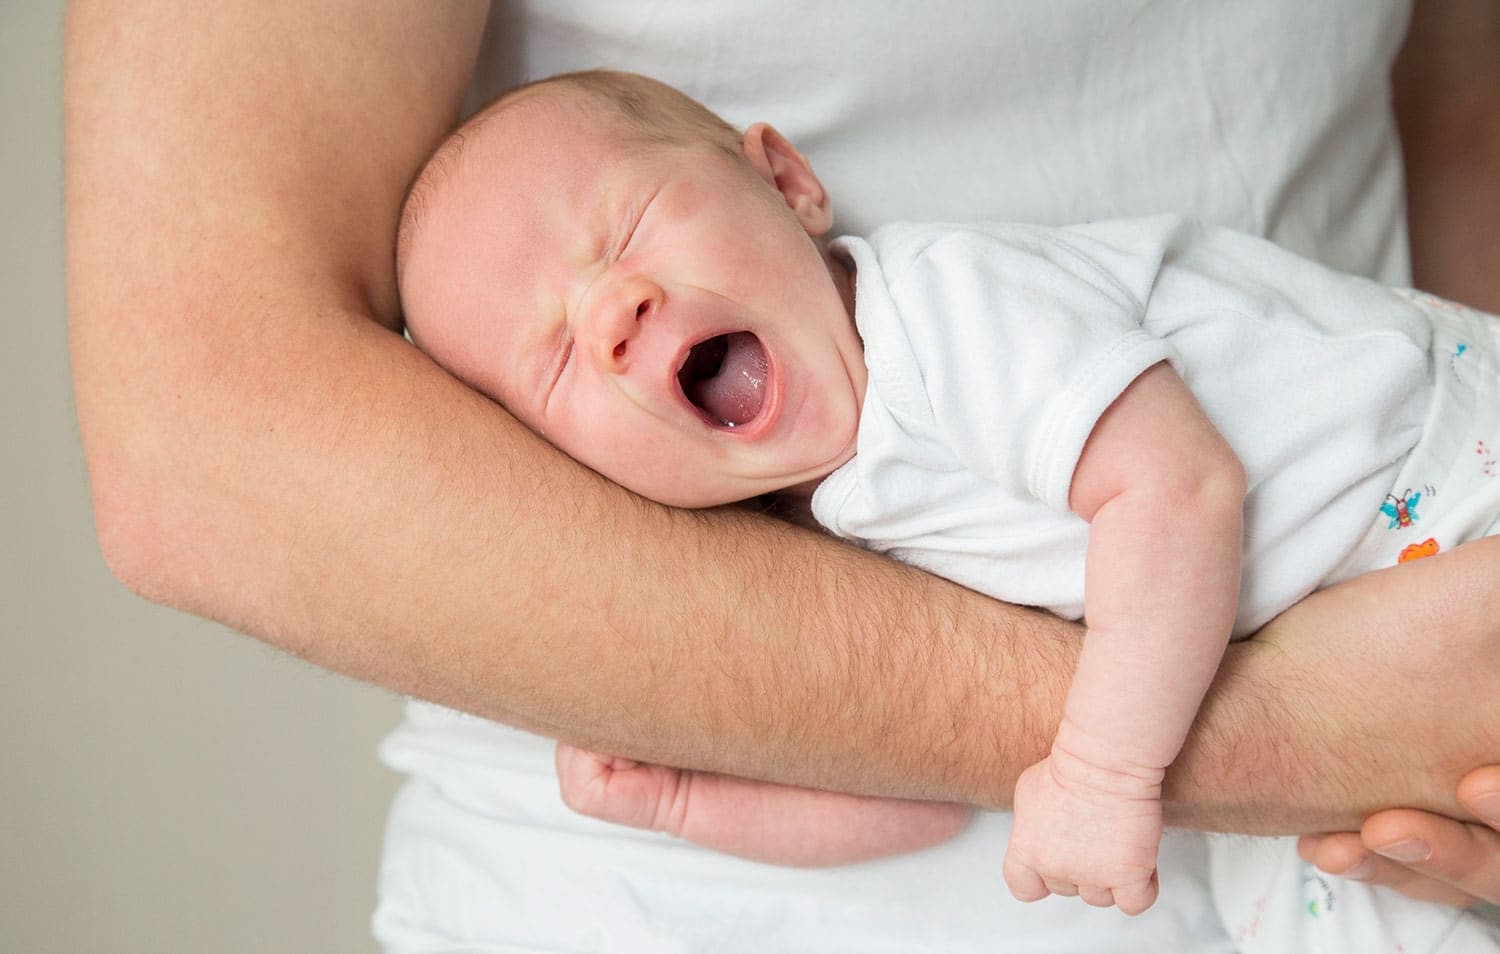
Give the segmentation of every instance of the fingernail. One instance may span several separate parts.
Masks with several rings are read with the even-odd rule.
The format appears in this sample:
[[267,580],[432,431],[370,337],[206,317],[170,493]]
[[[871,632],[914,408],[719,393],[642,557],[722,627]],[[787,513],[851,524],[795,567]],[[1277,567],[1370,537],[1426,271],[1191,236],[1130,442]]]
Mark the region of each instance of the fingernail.
[[1432,856],[1432,849],[1425,842],[1415,838],[1407,838],[1388,845],[1374,848],[1375,851],[1383,856],[1404,864],[1413,864],[1427,861]]
[[1343,873],[1339,876],[1347,879],[1364,882],[1372,879],[1375,872],[1375,864],[1368,858]]
[[1468,803],[1474,812],[1482,819],[1490,825],[1500,827],[1500,792],[1487,792],[1471,798]]

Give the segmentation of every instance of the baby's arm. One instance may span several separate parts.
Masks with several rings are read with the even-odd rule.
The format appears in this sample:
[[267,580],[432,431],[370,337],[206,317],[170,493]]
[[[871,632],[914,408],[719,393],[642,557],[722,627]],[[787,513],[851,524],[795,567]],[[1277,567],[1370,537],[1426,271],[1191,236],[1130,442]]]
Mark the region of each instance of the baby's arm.
[[789,866],[818,867],[851,864],[935,846],[954,837],[968,821],[970,809],[957,804],[859,796],[802,788],[597,755],[566,744],[558,744],[556,766],[563,802],[579,813],[617,824],[668,833],[708,848],[752,860]]
[[1078,895],[1091,904],[1115,904],[1132,915],[1148,908],[1156,896],[1155,860],[1162,829],[1161,784],[1167,767],[1178,754],[1227,644],[1237,606],[1245,478],[1241,465],[1180,378],[1164,363],[1142,374],[1102,416],[1086,444],[1073,479],[1069,505],[1091,524],[1085,579],[1086,637],[1051,755],[1022,774],[1015,794],[1016,822],[1005,863],[1005,879],[1018,899],[1035,900],[1052,893]]

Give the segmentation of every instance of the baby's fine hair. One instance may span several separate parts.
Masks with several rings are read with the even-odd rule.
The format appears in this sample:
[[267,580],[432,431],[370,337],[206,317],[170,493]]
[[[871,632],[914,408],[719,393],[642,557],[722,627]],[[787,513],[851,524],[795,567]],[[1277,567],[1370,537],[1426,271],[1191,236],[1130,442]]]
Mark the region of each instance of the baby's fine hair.
[[638,74],[609,70],[597,69],[561,74],[522,85],[505,93],[484,110],[502,108],[536,91],[572,89],[590,96],[597,102],[613,109],[639,137],[644,145],[687,145],[702,143],[715,146],[735,157],[740,155],[741,132],[700,103],[671,86]]
[[[401,207],[396,247],[397,276],[401,276],[410,246],[433,196],[452,175],[485,126],[517,104],[538,102],[551,94],[574,92],[583,94],[593,105],[602,106],[623,121],[623,130],[642,147],[709,145],[741,161],[741,132],[700,103],[668,85],[638,74],[598,69],[561,74],[521,85],[498,96],[471,116],[439,146],[414,177]],[[573,105],[565,97],[554,97],[551,105],[564,109]]]

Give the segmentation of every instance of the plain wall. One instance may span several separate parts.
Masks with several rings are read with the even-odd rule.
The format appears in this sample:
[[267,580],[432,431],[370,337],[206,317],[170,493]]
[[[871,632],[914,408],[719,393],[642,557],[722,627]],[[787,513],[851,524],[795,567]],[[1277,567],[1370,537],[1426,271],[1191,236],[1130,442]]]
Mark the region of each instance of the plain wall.
[[373,746],[399,715],[399,699],[298,663],[229,630],[144,602],[112,580],[96,547],[68,374],[62,268],[60,74],[62,4],[56,0],[2,0],[0,10],[0,283],[5,335],[0,350],[4,452],[0,469],[0,849],[0,950],[41,954],[56,952],[370,952],[368,928],[382,819],[398,779],[375,761]]

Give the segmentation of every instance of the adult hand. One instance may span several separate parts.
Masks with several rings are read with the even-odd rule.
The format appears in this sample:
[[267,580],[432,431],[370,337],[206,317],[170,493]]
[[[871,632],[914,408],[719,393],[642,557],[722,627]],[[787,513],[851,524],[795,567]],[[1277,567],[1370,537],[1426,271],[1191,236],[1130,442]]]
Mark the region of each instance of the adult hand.
[[1478,902],[1500,904],[1500,764],[1475,769],[1462,780],[1457,791],[1458,801],[1481,822],[1467,823],[1416,810],[1395,809],[1374,813],[1359,832],[1344,832],[1303,837],[1297,846],[1301,857],[1329,874],[1384,885],[1416,898],[1465,908]]
[[1500,719],[1494,718],[1493,700],[1500,699],[1500,626],[1489,609],[1500,597],[1500,537],[1490,537],[1423,559],[1374,572],[1313,594],[1266,626],[1254,639],[1231,646],[1186,747],[1167,778],[1168,823],[1263,834],[1325,832],[1359,828],[1370,815],[1396,805],[1470,819],[1454,795],[1458,780],[1477,765],[1500,764]]

